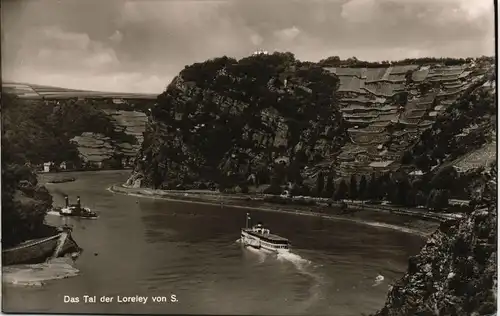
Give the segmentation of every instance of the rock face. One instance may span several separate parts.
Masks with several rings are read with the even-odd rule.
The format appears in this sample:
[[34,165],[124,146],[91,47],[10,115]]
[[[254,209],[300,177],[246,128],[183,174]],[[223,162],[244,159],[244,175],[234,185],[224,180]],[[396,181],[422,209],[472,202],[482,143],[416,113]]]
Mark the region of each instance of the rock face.
[[[270,182],[270,169],[274,164],[297,165],[311,164],[323,160],[336,152],[345,143],[345,131],[335,94],[338,87],[338,78],[315,64],[298,62],[291,53],[277,53],[270,55],[256,55],[238,61],[224,57],[189,66],[184,69],[158,98],[158,103],[153,109],[136,169],[130,183],[142,179],[142,186],[170,188],[181,186],[194,187],[200,182],[216,182],[222,186],[233,186],[246,181],[253,173],[259,182]],[[299,173],[288,174],[287,181],[299,181]]]
[[431,236],[419,254],[409,260],[408,270],[405,276],[392,286],[385,305],[375,316],[417,315],[427,316],[442,315],[456,315],[460,316],[481,315],[494,315],[496,311],[497,273],[497,219],[496,196],[496,166],[489,175],[490,181],[486,186],[483,195],[487,200],[471,214],[462,220],[443,223],[438,231]]

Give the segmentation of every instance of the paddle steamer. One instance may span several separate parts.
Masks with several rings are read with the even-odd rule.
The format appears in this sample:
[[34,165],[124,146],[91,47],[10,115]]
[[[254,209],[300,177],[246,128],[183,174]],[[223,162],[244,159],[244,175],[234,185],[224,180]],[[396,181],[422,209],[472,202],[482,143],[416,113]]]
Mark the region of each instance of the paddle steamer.
[[62,216],[73,216],[83,218],[89,218],[94,219],[98,217],[97,213],[90,210],[90,208],[81,206],[80,198],[78,195],[77,199],[77,203],[75,204],[69,204],[69,200],[68,196],[65,196],[65,207],[56,209],[60,214]]

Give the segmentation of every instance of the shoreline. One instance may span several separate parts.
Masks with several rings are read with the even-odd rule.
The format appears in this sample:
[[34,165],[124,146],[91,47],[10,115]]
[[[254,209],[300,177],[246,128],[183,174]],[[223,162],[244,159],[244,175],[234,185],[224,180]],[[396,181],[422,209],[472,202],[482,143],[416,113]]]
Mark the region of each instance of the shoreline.
[[37,171],[33,172],[37,175],[53,175],[69,173],[92,172],[111,172],[128,171],[133,170],[132,166],[127,168],[113,169],[102,168],[90,169],[70,169],[55,171],[51,171],[47,172],[39,170],[35,170]]
[[[236,208],[303,216],[310,216],[330,220],[343,221],[375,227],[394,230],[419,236],[423,238],[429,237],[439,226],[440,221],[435,218],[418,218],[411,214],[400,214],[396,212],[375,210],[373,207],[359,207],[355,208],[353,204],[349,205],[349,213],[342,213],[339,208],[314,205],[314,206],[276,204],[267,202],[249,195],[220,194],[216,192],[186,191],[176,191],[156,190],[144,188],[131,188],[120,185],[113,185],[106,190],[116,194],[122,194],[144,198],[160,199],[168,201]],[[401,222],[406,219],[404,223]]]

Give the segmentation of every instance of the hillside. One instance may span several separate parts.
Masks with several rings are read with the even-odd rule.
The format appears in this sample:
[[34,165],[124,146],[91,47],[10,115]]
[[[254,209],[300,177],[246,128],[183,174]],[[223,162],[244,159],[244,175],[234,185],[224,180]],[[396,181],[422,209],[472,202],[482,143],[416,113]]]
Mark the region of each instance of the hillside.
[[[396,170],[400,167],[404,153],[413,149],[425,132],[431,130],[441,118],[456,109],[462,96],[471,92],[478,85],[487,81],[486,77],[492,72],[491,65],[472,63],[449,66],[434,64],[421,66],[417,65],[396,65],[387,67],[365,68],[325,68],[338,76],[341,83],[338,93],[342,113],[348,127],[349,141],[342,149],[342,153],[338,156],[334,167],[340,176],[367,174]],[[491,112],[479,114],[495,115]]]
[[[142,178],[142,186],[172,187],[173,183],[192,188],[194,179],[200,179],[201,167],[206,168],[202,181],[220,183],[221,175],[213,170],[223,170],[226,174],[231,163],[240,165],[241,170],[230,170],[241,178],[223,186],[240,184],[243,179],[256,177],[259,183],[270,183],[272,178],[278,178],[276,183],[317,181],[318,170],[335,178],[371,177],[401,170],[427,172],[445,162],[455,160],[493,140],[491,136],[496,108],[494,104],[493,64],[486,58],[461,60],[423,60],[388,63],[338,62],[339,68],[323,61],[319,64],[303,63],[292,58],[282,59],[287,53],[247,57],[239,61],[223,58],[187,66],[171,84],[154,108],[139,162],[130,183]],[[311,89],[314,80],[321,80],[323,91]],[[437,148],[444,143],[451,143],[446,153],[441,153]],[[263,171],[262,165],[271,166],[279,157],[282,163]],[[316,106],[315,102],[330,102],[329,109]],[[320,133],[313,137],[309,137],[311,127]],[[268,125],[263,124],[263,117],[270,117],[272,122]],[[243,153],[236,153],[235,143],[241,145]],[[323,101],[317,100],[329,93],[334,94]],[[441,139],[436,143],[429,143],[428,139]],[[248,134],[252,137],[251,143],[246,143]],[[193,146],[205,143],[202,148]],[[275,133],[268,131],[274,126]],[[223,125],[227,133],[221,131]],[[240,154],[248,156],[236,158]]]
[[[24,149],[22,144],[15,150],[33,152],[28,154],[30,162],[36,165],[46,162],[53,162],[57,165],[63,160],[73,167],[95,167],[101,164],[105,167],[119,167],[124,164],[132,164],[142,142],[149,109],[153,106],[156,96],[150,95],[110,93],[69,89],[45,86],[3,82],[2,87],[2,92],[8,106],[4,108],[4,120],[7,136],[24,132],[18,128],[24,125],[26,130],[33,130],[44,136],[44,142],[36,144],[35,148]],[[54,152],[55,147],[60,149]]]
[[346,141],[345,129],[335,93],[340,81],[316,64],[298,62],[291,53],[276,53],[272,55],[256,55],[239,60],[223,57],[188,66],[174,79],[165,92],[158,97],[158,104],[154,106],[134,176],[130,181],[145,186],[172,188],[178,187],[195,188],[207,187],[214,183],[226,188],[245,184],[249,176],[254,175],[256,182],[282,184],[286,181],[301,182],[301,170],[307,165],[317,163],[336,153]]

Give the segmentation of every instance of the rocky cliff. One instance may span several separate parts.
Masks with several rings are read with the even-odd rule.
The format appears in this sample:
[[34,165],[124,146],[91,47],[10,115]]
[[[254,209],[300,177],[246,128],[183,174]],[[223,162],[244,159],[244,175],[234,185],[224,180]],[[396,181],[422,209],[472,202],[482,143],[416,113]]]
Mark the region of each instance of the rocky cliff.
[[[300,171],[303,166],[317,163],[336,153],[346,141],[346,134],[336,95],[339,79],[317,65],[298,61],[289,53],[276,53],[271,55],[257,55],[237,60],[225,57],[211,60],[186,67],[158,98],[149,123],[134,175],[128,183],[158,188],[195,187],[205,187],[214,182],[223,187],[233,186],[246,182],[249,177],[253,177],[260,183],[292,181],[300,183]],[[271,179],[272,170],[283,165],[286,170],[282,177]]]
[[476,210],[463,219],[444,223],[428,240],[426,244],[417,256],[410,258],[407,274],[394,284],[390,291],[385,306],[374,316],[391,316],[416,315],[427,316],[450,315],[465,316],[478,315],[495,315],[497,307],[497,214],[497,169],[495,164],[490,171],[484,174],[486,180],[478,190],[481,194]]

